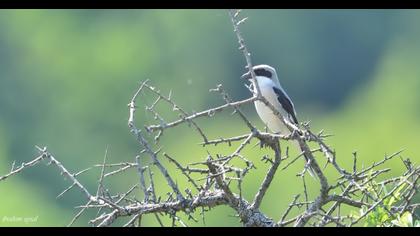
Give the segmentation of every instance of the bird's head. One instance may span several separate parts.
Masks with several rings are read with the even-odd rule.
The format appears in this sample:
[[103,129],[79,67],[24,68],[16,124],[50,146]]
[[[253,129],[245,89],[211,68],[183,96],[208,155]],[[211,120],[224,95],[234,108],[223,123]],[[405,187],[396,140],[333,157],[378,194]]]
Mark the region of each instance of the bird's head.
[[[275,78],[277,78],[276,70],[272,67],[268,65],[262,64],[261,65],[257,65],[253,67],[253,70],[256,76],[262,76],[268,78],[272,80]],[[241,78],[244,79],[248,80],[252,78],[251,74],[248,70],[248,72],[242,75]]]

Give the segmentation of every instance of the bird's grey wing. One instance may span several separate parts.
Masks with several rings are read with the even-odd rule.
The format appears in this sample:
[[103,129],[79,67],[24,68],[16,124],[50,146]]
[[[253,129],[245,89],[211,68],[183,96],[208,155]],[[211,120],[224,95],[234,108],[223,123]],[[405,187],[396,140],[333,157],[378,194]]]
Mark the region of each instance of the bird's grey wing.
[[299,124],[298,123],[295,113],[294,107],[288,96],[280,89],[275,87],[273,87],[273,89],[277,96],[277,98],[284,110],[290,115],[293,120],[295,124]]

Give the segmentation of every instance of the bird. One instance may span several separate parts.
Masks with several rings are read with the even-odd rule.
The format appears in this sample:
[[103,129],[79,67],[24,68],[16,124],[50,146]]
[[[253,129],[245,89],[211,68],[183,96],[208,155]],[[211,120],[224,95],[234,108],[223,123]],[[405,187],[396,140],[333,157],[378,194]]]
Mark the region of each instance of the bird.
[[[297,115],[293,102],[279,82],[276,70],[271,66],[264,64],[251,67],[255,75],[256,81],[252,80],[253,90],[255,95],[257,92],[257,87],[255,83],[257,83],[260,90],[261,94],[268,102],[272,104],[277,111],[290,123],[294,125],[299,126]],[[255,100],[254,104],[258,115],[262,121],[271,132],[278,134],[287,135],[292,134],[282,119],[273,112],[272,109],[259,100]],[[314,176],[313,170],[310,168],[309,159],[304,152],[304,156],[309,167],[308,168],[310,175]],[[241,78],[247,80],[251,80],[252,78],[250,71],[242,75]],[[298,142],[294,141],[297,147],[302,151]]]

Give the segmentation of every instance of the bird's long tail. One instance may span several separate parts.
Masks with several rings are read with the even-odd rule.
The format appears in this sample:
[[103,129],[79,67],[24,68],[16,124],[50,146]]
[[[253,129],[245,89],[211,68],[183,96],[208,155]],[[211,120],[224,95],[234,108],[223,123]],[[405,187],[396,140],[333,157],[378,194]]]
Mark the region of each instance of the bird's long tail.
[[306,162],[305,167],[310,175],[315,178],[318,178],[315,172],[311,166],[310,160],[311,160],[306,152],[304,152],[304,148],[301,145],[297,140],[293,140],[292,143],[298,148],[299,152],[299,153],[303,153],[303,155],[305,159]]
[[[310,160],[311,159],[307,156],[308,154],[304,152],[303,154],[305,158],[306,162],[306,164],[305,168],[307,168],[309,174],[316,179],[318,179],[318,177],[311,165]],[[302,148],[301,151],[303,152]]]

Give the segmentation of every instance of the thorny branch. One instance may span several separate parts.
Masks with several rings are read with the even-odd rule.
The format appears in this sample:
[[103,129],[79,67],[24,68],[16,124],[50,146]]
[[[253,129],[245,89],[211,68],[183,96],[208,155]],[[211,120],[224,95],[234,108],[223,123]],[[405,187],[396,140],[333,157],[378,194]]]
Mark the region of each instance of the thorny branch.
[[[92,194],[77,178],[80,174],[87,172],[90,168],[72,174],[45,148],[37,148],[40,154],[33,160],[16,167],[14,162],[11,171],[0,178],[0,182],[46,160],[58,169],[72,183],[56,197],[58,198],[76,187],[86,196],[86,202],[76,208],[80,209],[70,222],[69,227],[88,210],[97,210],[97,216],[88,222],[95,226],[109,226],[115,224],[117,219],[127,217],[124,226],[141,226],[143,216],[153,214],[160,226],[165,226],[164,218],[169,218],[173,227],[178,223],[183,226],[187,225],[184,220],[197,222],[195,212],[199,211],[204,223],[205,213],[214,207],[224,205],[233,209],[244,226],[282,227],[291,225],[298,226],[314,225],[319,226],[335,225],[340,226],[353,226],[366,219],[372,212],[381,207],[389,214],[398,215],[408,212],[418,218],[415,212],[419,204],[412,201],[418,193],[420,168],[409,160],[401,157],[401,151],[388,156],[382,160],[359,170],[357,168],[357,154],[353,153],[353,166],[350,171],[338,165],[336,153],[324,140],[330,135],[324,135],[322,131],[316,134],[311,131],[307,122],[298,127],[288,122],[261,94],[257,84],[256,94],[249,98],[239,101],[233,101],[221,84],[211,91],[219,92],[224,100],[224,104],[198,112],[188,113],[172,99],[172,91],[165,95],[146,80],[140,84],[129,103],[128,127],[139,145],[139,151],[132,162],[107,163],[107,152],[102,163],[94,166],[101,168],[96,194]],[[297,174],[296,185],[301,178],[303,185],[302,192],[296,194],[279,219],[275,220],[261,211],[261,206],[275,178],[282,178],[282,173],[304,156],[308,158],[310,167],[314,170],[320,191],[314,196],[308,190],[305,178],[307,172],[305,167]],[[193,158],[196,162],[184,164],[176,156],[162,151],[159,141],[162,135],[183,124],[193,128],[201,137],[200,145],[208,151],[206,156]],[[259,131],[240,107],[251,104],[257,100],[263,102],[284,122],[291,132],[290,136]],[[203,127],[198,124],[198,119],[212,119],[215,115],[229,110],[233,111],[249,130],[246,134],[209,139]],[[243,189],[244,180],[251,179],[256,167],[254,161],[258,159],[246,154],[246,149],[254,139],[263,147],[267,147],[273,158],[268,156],[265,149],[261,162],[269,165],[262,181],[254,190],[252,203],[244,198]],[[105,180],[132,170],[138,174],[137,182],[125,192],[113,196],[105,186]],[[239,45],[246,61],[246,66],[253,80],[257,79],[252,69],[251,55],[239,28],[247,18],[240,18],[240,10],[228,10]],[[136,125],[137,98],[148,94],[156,99],[151,105],[144,104],[145,112],[151,112],[157,123],[144,126],[144,130],[139,129]],[[377,177],[391,169],[377,169],[396,156],[400,157],[407,170],[403,175],[378,181]],[[281,141],[297,140],[303,152],[294,157],[290,157],[288,149],[282,154]],[[162,103],[167,103],[180,118],[174,121],[166,122],[157,105]],[[206,148],[211,145],[220,145],[235,146],[234,152],[211,154]],[[326,171],[317,164],[321,156],[340,177],[327,179]],[[341,211],[341,205],[364,210],[360,215],[346,214]],[[157,174],[161,175],[169,188],[169,192],[159,190],[161,184],[155,184]],[[183,176],[188,184],[186,188],[179,185],[172,171],[178,171],[177,177]],[[399,195],[398,203],[389,207],[384,203]],[[165,158],[175,168],[169,169],[165,165]],[[278,188],[287,188],[287,184],[283,183]],[[309,143],[317,147],[310,149]],[[136,200],[140,193],[142,200]],[[284,165],[282,160],[288,160]],[[158,172],[153,174],[152,169]]]

